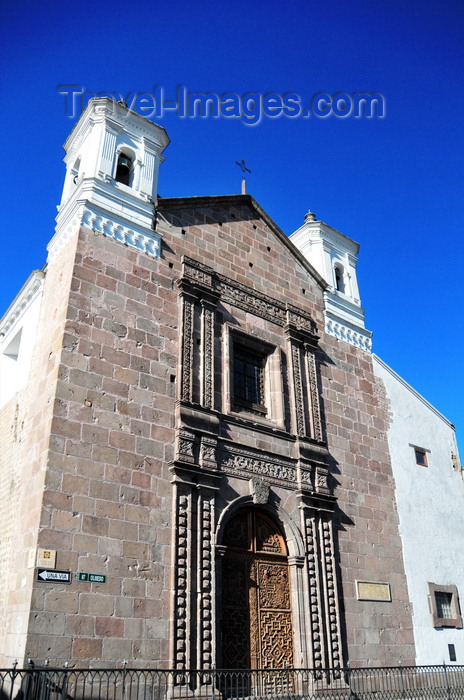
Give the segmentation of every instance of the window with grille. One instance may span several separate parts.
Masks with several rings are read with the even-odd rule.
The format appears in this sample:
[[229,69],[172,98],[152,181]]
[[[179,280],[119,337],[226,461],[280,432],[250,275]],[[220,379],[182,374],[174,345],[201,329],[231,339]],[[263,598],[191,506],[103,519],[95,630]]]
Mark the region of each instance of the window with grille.
[[453,617],[452,612],[452,594],[450,593],[437,591],[435,594],[436,604],[438,617],[441,618],[451,619]]
[[433,626],[437,628],[449,627],[462,628],[462,620],[457,587],[454,585],[439,585],[432,583],[428,583],[430,607],[433,620]]
[[264,373],[265,357],[262,355],[234,343],[233,356],[233,392],[234,408],[244,407],[246,409],[266,414],[264,387]]

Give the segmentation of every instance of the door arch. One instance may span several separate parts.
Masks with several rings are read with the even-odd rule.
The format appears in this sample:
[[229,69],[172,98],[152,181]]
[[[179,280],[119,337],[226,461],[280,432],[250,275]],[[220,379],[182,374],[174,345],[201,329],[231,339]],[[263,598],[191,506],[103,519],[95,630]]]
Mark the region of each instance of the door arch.
[[222,545],[223,545],[221,627],[222,649],[222,667],[234,669],[261,669],[293,667],[293,633],[287,545],[284,537],[275,523],[261,511],[249,508],[240,510],[230,518],[224,529]]

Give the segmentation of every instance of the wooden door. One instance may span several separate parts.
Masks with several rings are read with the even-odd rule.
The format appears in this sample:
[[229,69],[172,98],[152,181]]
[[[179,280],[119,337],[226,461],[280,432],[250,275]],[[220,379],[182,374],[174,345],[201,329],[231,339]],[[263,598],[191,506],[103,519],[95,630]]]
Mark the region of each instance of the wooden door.
[[259,511],[247,510],[239,513],[232,518],[225,529],[224,542],[227,548],[224,556],[222,574],[222,667],[234,669],[263,669],[293,667],[293,639],[288,566],[285,541],[272,521]]

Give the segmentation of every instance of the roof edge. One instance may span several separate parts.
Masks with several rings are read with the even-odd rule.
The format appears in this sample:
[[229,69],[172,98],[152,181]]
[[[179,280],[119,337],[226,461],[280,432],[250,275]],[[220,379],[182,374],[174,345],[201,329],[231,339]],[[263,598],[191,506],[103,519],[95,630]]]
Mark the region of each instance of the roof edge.
[[371,354],[372,358],[385,370],[395,378],[417,398],[440,418],[455,432],[456,428],[454,424],[435,407],[407,382],[394,370],[378,356],[374,353]]
[[212,207],[222,205],[247,205],[261,218],[277,237],[290,251],[312,276],[323,291],[328,287],[328,283],[316,270],[282,230],[250,194],[235,194],[233,195],[220,195],[181,197],[164,198],[159,196],[156,206],[157,210],[178,209],[185,207],[195,208]]

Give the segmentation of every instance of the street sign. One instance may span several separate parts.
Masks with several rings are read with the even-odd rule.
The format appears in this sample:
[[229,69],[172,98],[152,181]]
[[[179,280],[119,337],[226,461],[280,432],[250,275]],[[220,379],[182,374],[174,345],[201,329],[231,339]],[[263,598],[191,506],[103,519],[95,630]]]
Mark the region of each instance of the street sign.
[[83,572],[78,572],[76,575],[76,580],[81,581],[97,583],[106,583],[106,575],[95,574]]
[[43,581],[53,583],[70,584],[72,576],[71,571],[42,568],[38,568],[36,581]]

